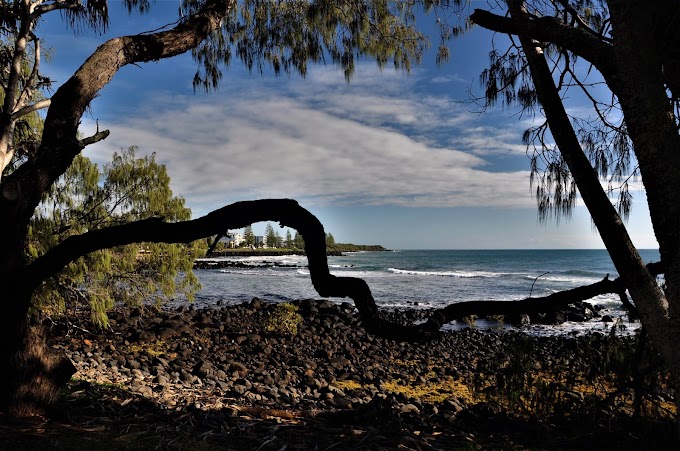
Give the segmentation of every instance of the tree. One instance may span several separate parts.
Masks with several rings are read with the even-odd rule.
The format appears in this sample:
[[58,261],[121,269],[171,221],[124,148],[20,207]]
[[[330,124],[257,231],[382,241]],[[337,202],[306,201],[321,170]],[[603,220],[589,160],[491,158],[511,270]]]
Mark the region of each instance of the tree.
[[244,241],[247,247],[248,246],[254,246],[255,244],[255,236],[252,227],[252,225],[248,224],[244,229]]
[[305,248],[305,244],[303,236],[297,231],[296,231],[294,239],[294,246],[299,249],[303,249]]
[[277,246],[277,242],[276,235],[272,226],[269,222],[266,226],[265,229],[265,242],[268,247],[275,247]]
[[[680,388],[680,311],[680,206],[677,187],[680,182],[680,136],[678,132],[680,51],[677,19],[680,15],[680,4],[669,0],[650,3],[638,0],[580,1],[555,0],[547,2],[506,0],[507,9],[502,16],[479,8],[470,17],[472,22],[487,29],[514,37],[508,51],[492,50],[490,68],[482,74],[487,106],[500,100],[507,104],[518,103],[526,110],[540,104],[545,123],[526,132],[524,138],[536,150],[532,160],[532,176],[541,216],[567,214],[574,205],[578,188],[618,272],[624,280],[646,330],[672,372],[677,392]],[[666,285],[662,290],[632,244],[622,219],[630,208],[629,179],[638,175],[645,187],[653,226],[659,246]],[[563,101],[567,91],[578,91],[592,102],[591,117],[569,117]],[[602,185],[603,181],[620,193],[616,209]],[[590,64],[589,79],[583,79],[577,65]],[[609,89],[608,99],[597,90],[602,80]],[[589,84],[595,71],[599,75]]]
[[[107,0],[10,0],[0,4],[0,61],[3,65],[0,86],[3,96],[0,118],[0,281],[3,312],[0,322],[0,409],[25,414],[39,413],[56,399],[63,384],[70,378],[73,368],[64,356],[46,347],[39,329],[29,323],[28,313],[33,306],[34,292],[45,282],[80,257],[99,250],[139,242],[173,242],[186,243],[259,221],[277,219],[313,234],[317,231],[289,216],[292,211],[312,221],[296,204],[289,202],[265,202],[228,207],[198,220],[170,223],[156,217],[72,235],[29,263],[25,257],[31,219],[43,198],[66,172],[84,148],[107,137],[108,130],[97,131],[93,136],[83,138],[77,133],[81,118],[92,100],[123,66],[168,58],[191,50],[198,64],[193,86],[209,90],[216,87],[222,75],[221,69],[235,54],[250,70],[306,73],[308,62],[322,62],[328,57],[343,70],[348,79],[353,74],[355,56],[369,56],[383,66],[390,62],[396,67],[408,70],[412,61],[419,58],[425,43],[424,37],[412,27],[413,17],[402,9],[379,0],[337,3],[329,0],[306,2],[292,1],[180,0],[180,19],[171,27],[158,31],[114,38],[100,45],[75,73],[48,98],[41,99],[39,94],[50,80],[41,73],[41,39],[36,29],[43,16],[61,14],[67,25],[76,30],[87,28],[99,31],[110,27]],[[32,151],[20,156],[16,142],[22,118],[43,109],[47,109],[42,132]],[[131,13],[152,9],[149,0],[124,0],[123,4]],[[229,217],[233,213],[241,215],[239,220]],[[262,209],[274,208],[265,215]]]
[[330,247],[335,245],[335,240],[332,234],[330,232],[326,234],[326,243],[327,247]]
[[275,239],[276,247],[283,247],[283,241],[279,231],[277,229],[275,232]]
[[289,229],[288,229],[286,233],[286,237],[284,242],[284,246],[287,248],[292,248],[293,246],[293,241],[291,233]]
[[[191,212],[184,204],[184,199],[172,195],[165,167],[155,162],[155,155],[137,159],[134,146],[118,154],[114,154],[112,162],[104,166],[102,173],[88,158],[78,155],[65,173],[52,187],[48,195],[39,206],[30,223],[27,243],[28,261],[37,259],[70,236],[115,225],[152,217],[161,217],[168,221],[190,220]],[[157,243],[141,243],[96,251],[80,258],[66,266],[58,275],[47,280],[33,294],[32,306],[43,312],[62,314],[70,302],[89,306],[94,324],[106,327],[108,320],[106,313],[113,307],[116,301],[136,305],[152,299],[161,304],[166,298],[182,293],[191,300],[199,285],[192,269],[194,259],[205,252],[201,243],[197,242],[188,245]]]

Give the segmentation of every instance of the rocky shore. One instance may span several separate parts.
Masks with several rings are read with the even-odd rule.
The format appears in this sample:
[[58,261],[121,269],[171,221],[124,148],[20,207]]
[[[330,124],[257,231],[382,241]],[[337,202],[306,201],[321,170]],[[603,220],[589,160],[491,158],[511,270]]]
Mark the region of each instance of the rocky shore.
[[[52,344],[65,352],[78,368],[75,380],[101,387],[118,387],[168,412],[199,412],[224,418],[244,413],[294,421],[318,419],[331,412],[340,420],[364,429],[391,427],[382,416],[395,417],[400,431],[421,444],[408,449],[422,449],[425,444],[446,449],[447,439],[514,447],[547,440],[552,427],[541,418],[565,417],[566,413],[591,409],[590,400],[602,375],[608,375],[606,348],[633,348],[634,338],[595,334],[583,337],[529,337],[522,333],[503,330],[480,331],[472,328],[457,332],[446,332],[434,340],[422,343],[395,342],[365,333],[351,304],[312,300],[297,301],[300,322],[294,335],[270,326],[275,305],[255,299],[248,303],[203,310],[183,307],[173,311],[122,309],[111,314],[111,328],[97,333],[71,321],[57,321],[51,325]],[[483,439],[470,439],[490,417],[509,419],[504,412],[513,389],[536,394],[535,387],[527,386],[526,374],[534,374],[530,380],[570,380],[541,404],[533,400],[531,421]],[[671,440],[672,421],[655,418],[656,440]],[[632,426],[611,421],[621,413],[609,406],[605,416],[613,435]],[[596,423],[578,424],[572,435],[592,438],[580,428],[594,428],[602,438],[610,436]],[[606,388],[596,403],[600,410],[608,394]],[[393,313],[393,319],[409,320],[402,314]],[[517,367],[523,382],[517,386]]]

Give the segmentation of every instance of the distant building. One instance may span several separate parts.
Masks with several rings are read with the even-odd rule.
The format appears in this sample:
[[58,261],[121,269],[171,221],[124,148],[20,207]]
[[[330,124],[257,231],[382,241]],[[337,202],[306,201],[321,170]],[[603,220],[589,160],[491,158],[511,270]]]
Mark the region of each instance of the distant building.
[[243,234],[237,232],[233,232],[228,234],[228,236],[221,237],[220,241],[226,244],[229,248],[234,248],[238,247],[246,241]]
[[264,247],[266,244],[266,237],[262,236],[255,236],[255,247]]
[[245,238],[243,234],[236,232],[231,234],[230,245],[233,248],[238,247],[245,242]]

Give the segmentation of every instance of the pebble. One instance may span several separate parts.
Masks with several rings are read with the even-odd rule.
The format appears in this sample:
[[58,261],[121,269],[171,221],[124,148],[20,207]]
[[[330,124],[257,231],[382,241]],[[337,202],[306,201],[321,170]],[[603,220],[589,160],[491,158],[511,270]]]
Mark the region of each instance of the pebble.
[[[189,309],[140,312],[122,309],[112,314],[111,328],[97,333],[79,329],[70,333],[78,336],[52,336],[53,342],[64,349],[79,371],[75,377],[132,387],[140,395],[152,398],[169,407],[190,406],[199,401],[202,406],[238,402],[284,409],[304,404],[305,408],[322,409],[349,409],[376,399],[400,399],[397,411],[404,414],[424,412],[454,415],[466,409],[465,401],[453,395],[435,403],[423,403],[404,394],[390,392],[387,388],[408,383],[420,391],[430,384],[440,386],[448,381],[471,385],[477,375],[498,369],[499,363],[510,359],[503,352],[517,339],[528,339],[521,332],[497,330],[484,332],[473,329],[445,333],[428,343],[402,343],[369,334],[362,328],[351,304],[312,300],[295,301],[303,318],[295,336],[266,331],[263,324],[274,305],[258,299],[245,304],[203,310]],[[577,343],[582,337],[545,337],[529,339],[543,366],[567,362],[575,370],[587,368],[590,358]],[[402,323],[422,319],[422,310],[402,314],[387,312],[388,319]],[[604,341],[606,337],[591,336],[589,340]],[[82,346],[85,339],[91,342],[84,353]]]

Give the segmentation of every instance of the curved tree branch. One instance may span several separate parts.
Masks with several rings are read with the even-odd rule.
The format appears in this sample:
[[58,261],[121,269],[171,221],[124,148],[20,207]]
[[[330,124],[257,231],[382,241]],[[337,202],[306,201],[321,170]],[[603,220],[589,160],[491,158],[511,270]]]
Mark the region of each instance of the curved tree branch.
[[[381,318],[369,287],[363,279],[331,275],[327,264],[325,233],[322,225],[316,217],[293,200],[282,198],[240,202],[224,207],[195,220],[172,223],[167,223],[157,218],[148,219],[70,237],[27,267],[22,280],[23,285],[31,288],[57,273],[67,264],[86,254],[97,250],[139,242],[163,242],[186,243],[231,229],[241,228],[252,223],[273,220],[297,230],[304,238],[312,284],[322,297],[349,297],[354,301],[366,329],[375,334],[401,341],[427,339],[437,335],[444,324],[471,314],[483,315],[498,314],[505,315],[532,312],[549,312],[576,302],[586,300],[601,294],[625,292],[626,286],[621,277],[611,281],[607,278],[597,283],[537,298],[530,298],[514,302],[502,301],[472,301],[453,304],[435,311],[427,322],[419,325],[408,326],[392,323]],[[662,271],[660,263],[649,265],[651,272],[658,274]]]
[[527,13],[516,17],[505,17],[497,15],[485,10],[475,9],[469,18],[476,24],[484,28],[497,32],[520,36],[543,42],[551,42],[559,46],[567,48],[579,56],[592,63],[603,75],[608,82],[609,86],[613,89],[617,71],[612,47],[597,37],[582,29],[567,26],[556,18],[549,17],[531,18]]
[[47,108],[51,105],[51,99],[44,99],[29,105],[27,105],[12,113],[12,119],[15,120],[21,117],[36,111]]
[[156,33],[120,37],[112,39],[101,45],[83,64],[68,81],[61,86],[52,97],[51,104],[46,117],[41,145],[37,156],[19,168],[9,176],[24,187],[24,196],[20,208],[23,219],[27,221],[40,201],[42,195],[69,166],[81,149],[77,139],[77,129],[85,109],[104,86],[109,83],[118,70],[125,65],[141,62],[154,61],[178,55],[194,48],[219,27],[222,20],[234,5],[236,0],[208,0],[200,10],[170,30]]
[[379,320],[377,307],[368,286],[363,279],[332,276],[329,271],[326,253],[326,236],[322,225],[317,218],[293,200],[283,199],[262,200],[238,202],[214,211],[203,217],[194,220],[172,223],[167,223],[156,217],[123,225],[88,232],[84,234],[70,237],[25,268],[22,282],[25,287],[33,288],[58,272],[67,264],[86,254],[97,250],[139,242],[164,242],[187,243],[231,229],[241,228],[253,223],[269,220],[277,221],[282,225],[296,229],[304,238],[312,284],[320,295],[326,297],[349,297],[353,299],[367,329],[380,333],[381,329],[385,329],[384,334],[397,335],[408,330],[389,328]]
[[98,130],[94,135],[85,138],[79,141],[79,145],[80,149],[84,149],[86,147],[92,144],[96,143],[105,139],[109,136],[110,132],[109,130],[105,130],[100,132]]

